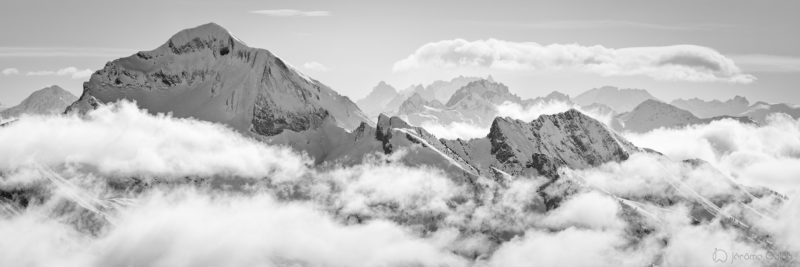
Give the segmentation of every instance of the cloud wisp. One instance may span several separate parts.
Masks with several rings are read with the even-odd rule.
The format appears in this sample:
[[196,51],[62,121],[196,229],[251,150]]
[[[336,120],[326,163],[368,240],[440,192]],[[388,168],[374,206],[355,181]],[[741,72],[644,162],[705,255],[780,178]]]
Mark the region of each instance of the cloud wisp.
[[432,68],[483,68],[516,71],[561,71],[566,70],[587,72],[605,76],[644,76],[659,80],[699,82],[717,82],[750,83],[756,80],[755,76],[743,73],[733,60],[708,47],[692,45],[682,45],[651,47],[606,48],[600,45],[586,46],[575,44],[559,44],[543,45],[531,42],[515,42],[493,39],[470,41],[462,39],[453,39],[424,44],[406,58],[396,62],[392,67],[395,72]]
[[622,20],[558,20],[531,22],[497,21],[467,20],[459,20],[460,23],[467,23],[477,25],[491,25],[505,28],[514,27],[530,29],[553,30],[582,30],[605,29],[637,29],[667,31],[709,31],[734,28],[734,25],[728,24],[712,24],[708,23],[690,24],[664,24]]
[[106,48],[88,47],[0,47],[0,58],[17,57],[31,57],[35,58],[42,57],[88,57],[117,58],[129,55],[138,51],[134,49]]
[[735,61],[743,70],[753,72],[789,72],[793,73],[800,72],[800,57],[783,56],[756,54],[752,54],[748,55],[733,55],[731,56]]
[[18,69],[16,68],[6,68],[2,70],[2,74],[7,76],[14,75],[18,75],[20,73]]
[[73,79],[84,79],[88,78],[92,75],[94,71],[90,69],[84,69],[82,70],[72,66],[52,71],[51,70],[35,71],[30,71],[26,73],[26,76],[67,76]]
[[276,17],[319,17],[330,16],[333,14],[329,11],[308,11],[293,9],[270,9],[266,10],[253,10],[249,13],[255,14],[271,16]]
[[302,65],[304,69],[321,72],[326,72],[330,70],[328,67],[318,62],[314,61],[310,62],[307,62]]

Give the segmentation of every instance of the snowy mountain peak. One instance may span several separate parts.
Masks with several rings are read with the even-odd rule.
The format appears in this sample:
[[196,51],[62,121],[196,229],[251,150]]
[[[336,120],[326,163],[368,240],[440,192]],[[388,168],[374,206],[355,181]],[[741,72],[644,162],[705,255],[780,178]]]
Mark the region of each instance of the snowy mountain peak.
[[195,46],[204,45],[208,47],[230,47],[237,44],[240,45],[246,45],[236,38],[226,29],[215,23],[208,23],[197,27],[181,30],[170,38],[167,44],[168,46],[177,51],[185,50],[187,46]]
[[163,45],[154,50],[142,52],[107,63],[105,67],[93,74],[90,80],[84,84],[84,92],[80,100],[71,106],[80,111],[93,107],[87,102],[107,103],[122,99],[135,100],[139,106],[153,113],[171,113],[178,117],[189,117],[226,124],[239,131],[271,136],[279,134],[286,130],[303,131],[319,126],[325,120],[331,120],[344,129],[351,130],[369,120],[353,102],[325,85],[304,75],[267,50],[249,47],[235,38],[226,30],[218,25],[211,23],[178,32]]
[[473,97],[478,97],[487,100],[496,104],[502,103],[502,101],[498,102],[500,100],[508,100],[508,98],[515,99],[518,103],[520,98],[510,92],[508,87],[503,84],[486,79],[475,81],[469,83],[455,92],[445,105],[449,107],[454,105],[466,98]]
[[18,105],[4,110],[0,112],[0,118],[8,118],[17,117],[26,114],[36,114],[41,115],[62,113],[66,107],[76,100],[77,100],[77,97],[57,85],[53,85],[36,91],[26,98]]
[[641,150],[611,131],[602,123],[574,109],[565,112],[551,115],[543,115],[529,123],[519,120],[508,118],[497,118],[493,121],[488,137],[491,144],[491,152],[504,167],[506,172],[513,173],[523,173],[525,168],[531,168],[546,176],[555,177],[560,166],[567,166],[574,168],[582,168],[598,165],[605,162],[625,160],[632,153]]

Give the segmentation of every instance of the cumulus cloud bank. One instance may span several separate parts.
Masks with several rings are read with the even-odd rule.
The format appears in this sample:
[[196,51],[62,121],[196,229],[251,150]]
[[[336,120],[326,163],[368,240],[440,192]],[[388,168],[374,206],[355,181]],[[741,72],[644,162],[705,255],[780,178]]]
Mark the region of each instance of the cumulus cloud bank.
[[[312,168],[306,158],[287,149],[263,144],[218,124],[145,113],[130,103],[119,103],[90,112],[87,116],[26,116],[0,130],[0,209],[0,266],[468,266],[582,266],[711,265],[715,247],[729,252],[783,255],[783,259],[729,262],[733,266],[781,264],[800,256],[800,232],[796,229],[798,202],[765,189],[741,186],[740,180],[747,172],[710,159],[708,164],[671,160],[689,152],[664,150],[668,157],[650,154],[635,154],[627,161],[578,170],[562,169],[560,178],[495,176],[467,180],[430,167],[413,167],[400,164],[404,149],[391,156],[369,155],[361,165]],[[715,158],[747,152],[754,154],[744,158],[763,162],[796,157],[798,121],[778,117],[761,128],[723,121],[705,128],[679,129],[677,143],[707,142]],[[563,197],[557,206],[545,203],[542,194]],[[651,136],[638,136],[639,143],[660,139],[658,131]]]
[[717,81],[739,83],[749,83],[755,81],[757,77],[742,72],[733,60],[708,47],[692,45],[682,45],[649,47],[608,48],[600,45],[584,46],[577,44],[557,44],[543,45],[532,42],[516,42],[493,39],[470,41],[459,39],[453,39],[424,44],[406,58],[394,63],[393,71],[404,71],[423,68],[444,68],[475,67],[518,71],[541,70],[577,70],[607,76],[645,76],[660,80],[673,80],[697,82],[713,82]]
[[0,139],[14,141],[0,142],[0,169],[13,170],[36,164],[54,168],[86,166],[96,169],[97,174],[114,177],[143,176],[175,179],[187,176],[210,176],[218,174],[248,178],[259,178],[267,176],[294,176],[303,171],[306,160],[286,148],[266,147],[221,125],[195,120],[173,118],[165,115],[153,116],[137,108],[134,103],[122,102],[115,105],[104,106],[83,118],[76,116],[37,116],[25,117],[0,130]]
[[643,134],[626,133],[625,137],[636,145],[651,148],[661,152],[675,160],[697,158],[707,161],[720,170],[738,180],[753,185],[763,185],[790,194],[800,189],[800,162],[800,122],[784,114],[775,114],[768,118],[766,125],[760,126],[743,124],[730,120],[715,121],[708,124],[691,126],[680,129],[659,129]]

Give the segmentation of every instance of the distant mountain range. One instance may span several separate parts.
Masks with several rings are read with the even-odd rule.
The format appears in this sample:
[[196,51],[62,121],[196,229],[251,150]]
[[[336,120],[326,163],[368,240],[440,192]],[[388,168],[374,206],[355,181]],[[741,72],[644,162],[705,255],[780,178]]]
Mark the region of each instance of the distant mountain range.
[[770,114],[779,113],[783,113],[788,115],[795,119],[800,117],[800,106],[787,104],[783,103],[771,104],[764,102],[757,102],[751,105],[747,98],[737,96],[724,102],[717,100],[705,101],[695,98],[687,100],[680,99],[672,101],[671,104],[675,106],[689,111],[700,118],[707,118],[723,116],[748,117],[761,124],[766,123],[767,118]]
[[689,111],[693,114],[701,118],[707,118],[719,116],[735,116],[743,113],[750,107],[749,102],[745,97],[737,96],[724,102],[718,100],[704,101],[697,98],[687,99],[689,100],[679,99],[673,100],[670,104],[679,108]]
[[755,124],[753,120],[747,117],[737,117],[725,115],[701,119],[690,112],[660,101],[651,99],[643,102],[631,111],[618,115],[612,126],[616,131],[627,131],[641,133],[647,132],[659,128],[677,128],[691,125],[704,124],[717,120],[728,119],[732,119],[744,123]]
[[[383,81],[379,82],[366,97],[356,102],[372,120],[377,118],[379,114],[383,114],[394,115],[398,114],[400,106],[410,98],[416,94],[421,100],[433,102],[446,103],[453,94],[459,89],[471,82],[480,80],[483,78],[459,76],[454,78],[449,81],[435,81],[428,86],[418,85],[413,85],[403,90],[399,91],[392,86]],[[488,77],[487,80],[493,81],[492,77]]]
[[4,109],[0,112],[0,118],[8,119],[18,117],[25,114],[34,115],[41,115],[58,114],[64,112],[65,108],[78,99],[78,98],[69,92],[58,86],[54,85],[35,91],[21,102],[21,103],[15,106]]
[[519,103],[523,100],[510,92],[507,86],[489,79],[481,79],[469,83],[457,90],[444,105],[437,100],[427,100],[417,93],[402,103],[396,115],[403,118],[413,125],[422,125],[426,120],[442,124],[448,124],[454,122],[462,122],[477,125],[489,125],[497,114],[497,106],[506,102]]
[[621,113],[630,111],[639,104],[647,100],[655,100],[657,99],[644,89],[622,89],[610,86],[605,86],[603,87],[592,89],[578,95],[572,99],[576,103],[583,106],[595,104],[602,104],[611,108],[617,112]]
[[766,123],[769,115],[777,113],[782,113],[786,114],[795,119],[800,118],[800,106],[787,104],[783,103],[775,104],[771,104],[764,102],[757,102],[748,108],[745,112],[741,113],[742,116],[746,116],[751,118],[757,122],[762,123]]

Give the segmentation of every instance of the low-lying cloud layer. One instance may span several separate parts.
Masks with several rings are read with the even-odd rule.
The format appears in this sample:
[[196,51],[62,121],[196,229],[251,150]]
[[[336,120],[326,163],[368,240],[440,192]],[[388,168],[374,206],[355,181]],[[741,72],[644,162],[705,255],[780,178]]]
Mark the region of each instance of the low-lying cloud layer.
[[715,121],[708,124],[692,126],[680,129],[658,129],[645,134],[626,134],[626,138],[637,145],[654,149],[661,152],[675,160],[698,158],[706,161],[738,181],[754,185],[762,185],[789,194],[796,194],[800,186],[800,122],[784,114],[775,114],[767,119],[767,125],[759,126],[738,123],[732,120]]
[[743,73],[733,60],[708,47],[692,45],[682,45],[651,47],[606,48],[600,45],[584,46],[577,44],[559,44],[543,45],[532,42],[516,42],[493,39],[470,41],[459,39],[453,39],[424,44],[412,54],[394,64],[393,71],[405,71],[414,69],[474,67],[518,71],[545,71],[572,70],[593,73],[605,76],[645,76],[659,80],[674,80],[696,82],[717,82],[749,83],[756,80],[755,76]]
[[152,116],[137,108],[133,103],[124,102],[119,104],[98,109],[84,118],[73,116],[42,116],[24,117],[7,127],[0,128],[0,140],[8,140],[0,143],[0,170],[13,170],[32,165],[41,165],[53,168],[92,167],[97,174],[109,177],[127,177],[136,176],[175,179],[187,176],[201,176],[224,175],[255,179],[270,176],[296,175],[304,170],[306,160],[286,148],[266,147],[251,139],[242,136],[230,129],[219,124],[187,119],[179,119],[166,116]]
[[[470,182],[434,168],[405,166],[398,159],[405,155],[402,149],[390,156],[370,155],[363,164],[319,169],[310,166],[306,158],[284,148],[262,144],[218,124],[146,114],[127,102],[92,111],[87,117],[65,116],[25,117],[0,129],[0,192],[0,266],[460,266],[645,266],[653,264],[667,266],[712,265],[715,248],[738,254],[777,255],[781,259],[727,261],[728,266],[747,266],[785,263],[800,256],[800,232],[794,227],[800,216],[797,202],[764,189],[740,186],[741,169],[724,167],[723,161],[683,162],[652,154],[635,154],[627,161],[581,170],[561,169],[561,177],[541,192],[537,190],[550,181],[543,177],[480,177]],[[798,137],[791,132],[800,122],[780,117],[762,128],[721,121],[707,129],[691,128],[674,132],[687,145],[695,138],[716,144],[715,157],[722,158],[745,151],[758,152],[761,163],[794,158]],[[558,207],[547,208],[541,194],[564,196]],[[656,132],[633,139],[640,144],[661,138]],[[678,158],[684,152],[664,150],[668,157]]]

